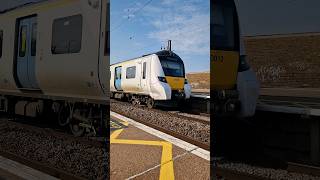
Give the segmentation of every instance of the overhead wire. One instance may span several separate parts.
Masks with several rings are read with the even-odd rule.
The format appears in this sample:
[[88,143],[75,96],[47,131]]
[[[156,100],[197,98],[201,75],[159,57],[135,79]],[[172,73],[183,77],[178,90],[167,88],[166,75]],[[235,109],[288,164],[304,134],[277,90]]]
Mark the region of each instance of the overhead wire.
[[[149,0],[144,4],[142,5],[144,6],[142,6],[131,14],[132,15],[136,15],[140,12],[154,0]],[[117,26],[110,30],[113,31],[114,31],[119,28],[125,23],[126,23],[129,18],[130,20],[130,14],[128,14],[128,18],[122,20]]]

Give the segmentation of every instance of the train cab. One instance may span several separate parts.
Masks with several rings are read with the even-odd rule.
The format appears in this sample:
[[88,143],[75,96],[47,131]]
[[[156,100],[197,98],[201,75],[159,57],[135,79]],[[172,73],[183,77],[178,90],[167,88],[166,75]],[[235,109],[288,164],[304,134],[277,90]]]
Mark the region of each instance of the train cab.
[[210,47],[211,51],[211,85],[212,109],[214,115],[235,115],[243,117],[251,116],[254,114],[258,95],[259,84],[254,73],[247,62],[246,59],[244,47],[241,36],[238,15],[236,6],[233,0],[211,0],[211,20],[210,24],[211,28],[211,43]]

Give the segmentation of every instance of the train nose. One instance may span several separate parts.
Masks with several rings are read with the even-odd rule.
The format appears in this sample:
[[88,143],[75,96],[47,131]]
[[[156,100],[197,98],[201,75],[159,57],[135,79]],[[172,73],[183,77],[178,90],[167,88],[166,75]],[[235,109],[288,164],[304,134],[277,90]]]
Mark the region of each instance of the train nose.
[[184,88],[185,78],[183,77],[184,78],[178,77],[173,77],[167,76],[165,77],[172,90],[178,90],[176,91],[183,90]]

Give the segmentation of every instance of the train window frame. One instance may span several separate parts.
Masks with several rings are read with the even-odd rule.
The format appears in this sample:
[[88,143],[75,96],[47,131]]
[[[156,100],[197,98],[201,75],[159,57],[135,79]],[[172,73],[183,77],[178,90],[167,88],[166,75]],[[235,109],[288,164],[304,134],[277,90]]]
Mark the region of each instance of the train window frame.
[[[79,14],[75,15],[59,18],[54,19],[52,25],[51,51],[53,55],[55,55],[60,54],[69,54],[80,53],[80,52],[82,48],[83,22],[83,18],[82,14]],[[72,42],[76,42],[75,48],[73,50],[71,44]],[[76,21],[74,24],[70,25],[72,22]],[[61,27],[68,27],[66,26],[70,27],[64,29]],[[80,31],[74,31],[74,29],[78,30]],[[80,21],[78,23],[77,20],[78,20]],[[65,45],[65,47],[62,46]]]
[[[115,80],[120,79],[121,81],[122,77],[122,66],[117,66],[119,67],[115,67]],[[118,75],[117,71],[118,73],[119,71],[119,77]],[[120,69],[120,71],[117,70]]]
[[110,3],[107,3],[106,16],[105,32],[105,45],[104,54],[105,56],[110,55],[110,32],[109,28],[110,24]]
[[[25,57],[27,53],[27,33],[28,27],[27,25],[23,25],[20,27],[19,36],[19,57]],[[25,38],[23,38],[23,30],[25,30]],[[22,45],[23,43],[24,45],[24,46]]]
[[126,70],[126,79],[135,79],[136,75],[136,66],[130,66],[132,67],[127,67]]
[[143,75],[142,79],[146,79],[147,63],[148,62],[143,62]]
[[31,56],[34,56],[32,57],[36,56],[37,40],[38,24],[36,23],[32,23],[31,34]]
[[0,58],[2,58],[3,52],[3,44],[4,34],[3,30],[0,30]]
[[[210,48],[216,50],[237,51],[241,50],[240,49],[240,44],[239,46],[240,40],[240,35],[239,26],[238,13],[235,5],[233,1],[231,0],[225,0],[221,1],[217,0],[212,3],[211,2],[210,21],[210,29],[211,27],[210,36]],[[214,12],[215,14],[214,8],[216,8],[220,7],[222,11],[223,15],[223,20],[224,22],[222,27],[226,29],[228,25],[224,24],[226,21],[226,16],[225,15],[227,14],[226,9],[227,9],[231,10],[232,16],[228,17],[233,20],[231,26],[233,30],[230,35],[232,36],[231,40],[228,41],[232,41],[232,45],[231,46],[227,45],[219,46],[215,43],[214,36],[214,30],[213,30],[215,26],[218,26],[218,24],[214,24]],[[229,20],[226,22],[230,22],[230,20]]]

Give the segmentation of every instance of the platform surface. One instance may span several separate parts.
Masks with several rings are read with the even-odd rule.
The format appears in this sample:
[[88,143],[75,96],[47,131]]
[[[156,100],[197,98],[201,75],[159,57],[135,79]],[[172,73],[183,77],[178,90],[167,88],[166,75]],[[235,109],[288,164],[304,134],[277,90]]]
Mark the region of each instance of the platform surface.
[[260,89],[260,93],[261,95],[270,96],[279,96],[296,97],[315,98],[320,98],[320,88],[262,88]]
[[312,88],[262,88],[260,91],[260,95],[259,100],[257,106],[257,110],[262,111],[277,112],[291,114],[296,114],[308,116],[320,116],[320,89]]
[[0,156],[0,180],[40,180],[44,179],[49,180],[59,180],[56,178],[39,171],[22,164],[11,160],[4,157]]
[[[110,149],[110,179],[155,179],[166,180],[179,179],[183,180],[188,179],[209,179],[210,175],[210,163],[208,158],[211,155],[197,147],[191,146],[185,143],[175,145],[175,140],[170,142],[157,136],[157,130],[152,129],[140,124],[129,122],[119,116],[115,117],[112,113],[110,125],[111,126]],[[142,129],[148,129],[147,132]],[[185,149],[180,147],[185,146]]]

